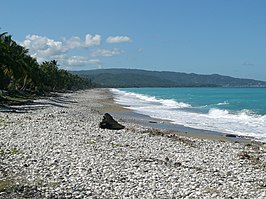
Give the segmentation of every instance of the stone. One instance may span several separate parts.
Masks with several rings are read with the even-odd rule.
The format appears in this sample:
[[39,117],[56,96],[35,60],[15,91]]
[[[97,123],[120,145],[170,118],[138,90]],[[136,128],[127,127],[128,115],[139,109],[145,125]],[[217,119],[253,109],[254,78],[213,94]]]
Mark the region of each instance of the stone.
[[99,127],[103,129],[118,130],[124,129],[126,127],[120,124],[115,120],[113,118],[109,113],[105,113],[103,117],[103,120],[100,122]]
[[[86,91],[79,91],[72,94],[63,94],[78,102],[65,107],[57,106],[47,106],[40,108],[35,108],[26,113],[12,113],[0,112],[0,118],[4,119],[8,116],[11,122],[4,126],[0,126],[0,191],[4,180],[11,180],[11,185],[7,185],[6,191],[0,193],[0,198],[115,198],[229,198],[253,198],[262,199],[266,198],[265,190],[266,186],[264,167],[266,161],[265,146],[251,142],[250,146],[244,146],[245,142],[238,144],[231,142],[223,142],[212,140],[183,137],[171,131],[161,130],[155,130],[151,128],[128,122],[126,124],[126,130],[119,131],[103,130],[98,127],[103,118],[99,118],[99,112],[95,111],[102,99],[109,99],[110,95],[105,98],[101,94],[107,90],[92,90]],[[17,149],[21,153],[13,154],[9,153],[13,149]],[[51,118],[47,117],[48,113],[52,113],[57,117]],[[37,102],[41,102],[50,103],[40,98]],[[8,153],[1,155],[1,150]],[[61,114],[64,110],[69,114]],[[255,160],[259,156],[259,161]]]
[[225,137],[234,138],[236,138],[238,136],[234,134],[225,134]]
[[241,151],[238,155],[240,158],[241,159],[249,159],[252,157],[245,151]]

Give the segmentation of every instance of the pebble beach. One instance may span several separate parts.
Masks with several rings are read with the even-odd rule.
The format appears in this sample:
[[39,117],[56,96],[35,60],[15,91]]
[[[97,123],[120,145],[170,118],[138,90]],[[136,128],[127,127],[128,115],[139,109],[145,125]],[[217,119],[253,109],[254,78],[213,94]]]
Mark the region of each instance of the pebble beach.
[[28,105],[13,107],[12,111],[0,111],[0,198],[106,198],[236,198],[252,198],[261,199],[266,198],[266,144],[257,142],[233,142],[180,136],[166,130],[157,129],[130,122],[123,118],[114,118],[127,128],[121,130],[114,130],[100,129],[99,124],[102,119],[106,102],[112,101],[110,92],[106,89],[93,89],[69,93],[59,94],[59,96],[39,99]]

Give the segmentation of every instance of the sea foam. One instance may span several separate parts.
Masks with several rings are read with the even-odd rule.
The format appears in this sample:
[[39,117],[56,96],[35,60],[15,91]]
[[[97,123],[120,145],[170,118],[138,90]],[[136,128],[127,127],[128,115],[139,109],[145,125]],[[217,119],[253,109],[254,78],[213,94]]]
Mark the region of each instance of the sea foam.
[[158,99],[153,96],[148,96],[141,94],[134,93],[123,91],[121,91],[117,89],[111,89],[111,91],[115,94],[119,96],[120,97],[115,98],[116,101],[121,104],[126,105],[140,104],[153,105],[157,105],[159,109],[159,106],[163,106],[160,108],[182,108],[191,107],[191,105],[186,103],[180,102],[176,102],[175,100],[171,99]]
[[187,127],[196,128],[205,130],[216,131],[226,133],[230,133],[239,135],[244,136],[251,136],[261,140],[266,141],[266,116],[256,114],[249,110],[243,110],[236,112],[231,112],[228,110],[217,108],[210,108],[207,113],[193,112],[193,106],[187,103],[182,102],[178,102],[172,99],[159,99],[153,96],[149,96],[130,92],[123,91],[116,89],[111,89],[111,92],[114,93],[115,99],[116,102],[129,108],[139,113],[147,115],[156,118],[169,120],[176,124],[183,125]]

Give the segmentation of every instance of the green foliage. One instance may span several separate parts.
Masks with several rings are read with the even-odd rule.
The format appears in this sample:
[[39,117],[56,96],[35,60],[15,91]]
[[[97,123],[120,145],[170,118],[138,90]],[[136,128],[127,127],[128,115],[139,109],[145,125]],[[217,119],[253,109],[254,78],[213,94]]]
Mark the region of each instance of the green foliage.
[[[90,80],[72,74],[64,70],[58,68],[58,64],[55,60],[43,62],[44,63],[39,64],[36,59],[32,57],[28,54],[28,50],[18,44],[12,40],[11,36],[6,33],[1,33],[0,36],[0,91],[2,90],[8,91],[8,93],[33,93],[40,94],[45,92],[56,91],[76,90],[78,89],[91,88],[93,85]],[[1,91],[0,93],[0,101],[2,96]]]
[[10,152],[13,156],[14,155],[19,153],[19,150],[15,148],[14,148],[10,150]]
[[91,144],[89,145],[93,144],[96,144],[96,141],[88,141],[84,143],[87,144]]
[[76,75],[74,75],[62,69],[58,69],[57,61],[53,60],[52,61],[48,61],[44,62],[40,65],[41,76],[41,80],[44,84],[42,85],[44,90],[52,91],[56,91],[75,90],[80,89],[89,88],[93,86],[90,80],[88,79],[82,78]]
[[0,192],[2,192],[7,191],[5,190],[12,188],[10,187],[14,186],[14,183],[11,181],[7,179],[0,179]]
[[15,155],[20,153],[20,150],[19,150],[15,148],[11,148],[13,149],[1,150],[0,151],[0,155]]
[[[12,122],[4,120],[1,116],[0,119],[0,126],[3,126],[8,124]],[[1,148],[1,144],[0,142],[0,146]]]

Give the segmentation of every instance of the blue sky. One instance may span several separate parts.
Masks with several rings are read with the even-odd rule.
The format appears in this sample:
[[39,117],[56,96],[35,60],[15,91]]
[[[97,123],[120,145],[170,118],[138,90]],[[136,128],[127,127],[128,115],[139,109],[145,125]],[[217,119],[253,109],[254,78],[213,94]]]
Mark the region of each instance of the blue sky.
[[81,70],[101,68],[133,68],[153,70],[165,70],[192,73],[209,74],[215,73],[237,77],[253,78],[266,81],[266,1],[262,0],[96,0],[47,0],[43,1],[29,0],[10,0],[1,2],[0,23],[0,31],[13,35],[13,39],[30,50],[30,53],[40,61],[55,59],[59,62],[61,68],[72,70]]

